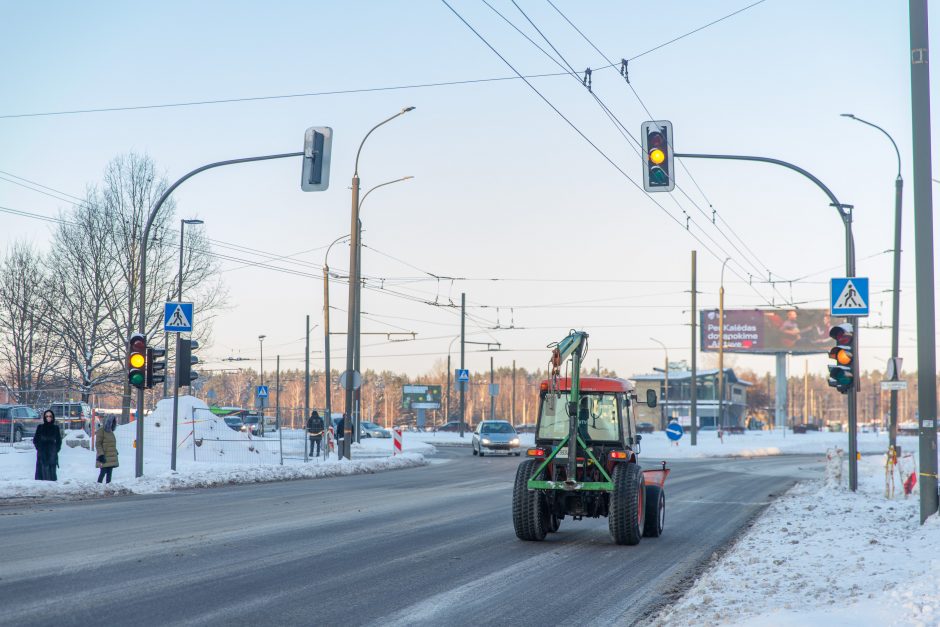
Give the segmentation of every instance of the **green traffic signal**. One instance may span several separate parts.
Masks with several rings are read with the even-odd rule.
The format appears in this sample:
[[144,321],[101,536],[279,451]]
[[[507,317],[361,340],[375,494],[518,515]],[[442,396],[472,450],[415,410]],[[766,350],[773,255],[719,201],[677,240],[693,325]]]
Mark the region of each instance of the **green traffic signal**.
[[133,371],[129,376],[129,380],[130,384],[136,387],[143,387],[145,380],[145,376],[143,372],[138,370],[139,371]]

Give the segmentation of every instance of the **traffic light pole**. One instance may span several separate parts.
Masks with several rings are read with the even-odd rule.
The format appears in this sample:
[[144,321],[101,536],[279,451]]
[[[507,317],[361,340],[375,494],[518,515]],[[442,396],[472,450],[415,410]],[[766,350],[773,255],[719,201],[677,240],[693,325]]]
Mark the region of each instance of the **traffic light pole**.
[[[164,191],[151,208],[141,239],[139,263],[140,273],[139,290],[138,332],[146,335],[146,315],[147,293],[146,289],[147,269],[147,247],[151,227],[161,207],[173,192],[184,182],[197,174],[207,170],[228,165],[293,157],[303,157],[304,151],[285,153],[227,160],[212,163],[196,168],[177,180]],[[144,389],[137,390],[136,409],[136,423],[135,478],[143,476],[144,415]]]
[[[774,164],[794,171],[809,179],[827,195],[832,206],[836,208],[845,228],[845,260],[847,277],[855,277],[855,259],[854,240],[852,230],[852,206],[841,203],[827,186],[818,178],[806,170],[792,163],[772,158],[755,156],[682,153],[675,153],[674,158],[691,158],[748,161]],[[857,488],[857,389],[859,384],[858,367],[858,330],[857,317],[846,317],[854,331],[852,343],[853,358],[853,384],[849,391],[847,400],[848,408],[849,487],[854,492]],[[912,4],[915,2],[927,0],[911,0]],[[931,177],[928,171],[927,180]],[[929,124],[924,128],[929,128]]]

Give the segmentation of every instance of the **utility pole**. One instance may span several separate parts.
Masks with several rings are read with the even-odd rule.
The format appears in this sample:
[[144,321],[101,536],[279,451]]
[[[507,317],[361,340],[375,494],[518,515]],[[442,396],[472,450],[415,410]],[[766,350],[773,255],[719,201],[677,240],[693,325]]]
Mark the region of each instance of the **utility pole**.
[[516,425],[516,407],[515,403],[516,395],[516,363],[514,359],[512,362],[512,371],[511,404],[510,413],[511,417],[511,421],[514,426]]
[[[327,442],[326,433],[332,425],[331,382],[330,351],[330,327],[329,304],[329,270],[325,263],[323,271],[324,275],[324,358],[325,362],[324,375],[325,399],[324,434],[322,441],[325,445]],[[329,446],[325,446],[320,449],[325,450]],[[326,456],[324,453],[324,460]]]
[[601,375],[600,360],[601,359],[597,358],[597,368],[596,373],[597,371],[597,376],[600,377]]
[[494,358],[491,354],[490,361],[490,420],[495,419],[495,411],[496,397],[494,393],[493,385],[495,384],[494,369]]
[[911,92],[914,192],[914,215],[917,322],[919,441],[920,519],[922,524],[938,511],[936,418],[937,418],[934,270],[932,195],[931,130],[928,52],[929,45],[927,0],[909,0],[911,53]]
[[[280,383],[280,356],[279,353],[276,357],[276,399],[275,420],[278,433],[279,445],[280,465],[283,465],[283,436],[282,427],[280,419],[280,392],[281,388]],[[305,462],[306,460],[306,445],[305,448]]]
[[[304,412],[302,419],[304,425],[307,418],[310,414],[310,317],[308,313],[306,316],[305,371],[305,391]],[[305,449],[305,462],[306,460],[306,447]]]
[[697,293],[696,278],[696,251],[692,249],[691,254],[691,360],[690,401],[690,442],[691,446],[697,446],[697,352],[696,348],[697,338],[697,310],[696,297]]
[[803,384],[804,388],[803,411],[803,424],[809,424],[809,398],[808,375],[808,359],[804,361],[804,380]]
[[[465,293],[461,292],[461,323],[460,346],[460,368],[462,371],[465,367]],[[460,417],[459,430],[460,438],[464,437],[465,394],[467,382],[458,382],[460,390],[459,401]]]
[[724,377],[724,292],[723,281],[724,269],[730,258],[726,258],[722,265],[719,295],[719,354],[718,389],[718,409],[717,426],[719,431],[725,426],[724,415],[725,384]]

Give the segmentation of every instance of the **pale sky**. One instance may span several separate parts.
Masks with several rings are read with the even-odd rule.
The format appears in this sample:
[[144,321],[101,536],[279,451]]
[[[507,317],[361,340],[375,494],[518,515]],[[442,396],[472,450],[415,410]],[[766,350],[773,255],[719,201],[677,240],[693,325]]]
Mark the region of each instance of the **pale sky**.
[[[721,262],[727,255],[726,308],[749,308],[793,301],[804,307],[827,307],[829,276],[843,276],[842,224],[822,193],[796,174],[768,165],[691,161],[675,175],[682,192],[645,196],[520,80],[195,106],[33,117],[0,117],[0,170],[75,196],[100,179],[109,158],[130,150],[149,153],[170,180],[210,161],[300,150],[305,128],[321,124],[334,128],[331,186],[324,194],[301,192],[299,159],[237,166],[196,176],[177,191],[178,217],[199,217],[219,253],[254,262],[293,254],[272,264],[310,277],[222,261],[232,305],[215,322],[215,344],[203,352],[215,368],[232,355],[258,359],[258,334],[265,334],[266,369],[280,353],[284,367],[302,366],[304,315],[312,315],[314,364],[322,365],[323,248],[349,229],[349,185],[356,148],[370,127],[408,105],[417,109],[375,132],[364,147],[360,165],[363,189],[408,174],[416,178],[375,192],[364,206],[364,272],[374,289],[363,291],[364,332],[414,331],[418,341],[388,343],[381,335],[363,337],[363,367],[425,373],[445,354],[459,327],[458,310],[446,306],[467,292],[470,340],[501,342],[496,365],[544,366],[550,356],[544,346],[577,327],[591,333],[589,360],[628,376],[662,364],[662,350],[650,337],[664,341],[673,360],[689,359],[689,251],[698,250],[699,307],[716,307]],[[512,76],[513,72],[439,1],[74,3],[4,1],[0,53],[7,62],[0,116],[34,113],[371,88]],[[901,343],[906,369],[916,367],[907,3],[768,0],[728,19],[630,62],[630,83],[655,118],[673,121],[677,151],[767,155],[795,162],[820,177],[844,203],[854,204],[859,275],[872,278],[872,326],[889,325],[895,155],[888,140],[872,129],[838,116],[849,111],[888,129],[901,147],[905,184]],[[750,4],[747,0],[635,2],[555,2],[609,59],[629,58]],[[533,79],[532,84],[634,180],[642,180],[638,157],[579,81],[562,76]],[[508,60],[525,75],[558,72],[555,65],[478,0],[453,0],[452,5]],[[516,0],[576,71],[608,63],[543,0]],[[595,70],[591,88],[635,137],[648,116],[616,69]],[[0,180],[0,207],[53,216],[68,203]],[[21,238],[48,246],[49,223],[0,212],[0,249]],[[888,329],[861,329],[861,367],[881,368],[891,343]],[[547,49],[544,42],[509,0],[491,0],[492,5]],[[333,330],[345,329],[346,286],[332,287]],[[739,357],[731,363],[763,372],[774,368],[771,357]],[[469,346],[468,368],[486,370],[491,353]],[[348,268],[348,246],[337,245],[329,265],[341,272]],[[346,338],[334,338],[334,368],[342,368]],[[810,358],[812,372],[824,373],[826,358]],[[793,357],[794,372],[802,372],[804,357]]]

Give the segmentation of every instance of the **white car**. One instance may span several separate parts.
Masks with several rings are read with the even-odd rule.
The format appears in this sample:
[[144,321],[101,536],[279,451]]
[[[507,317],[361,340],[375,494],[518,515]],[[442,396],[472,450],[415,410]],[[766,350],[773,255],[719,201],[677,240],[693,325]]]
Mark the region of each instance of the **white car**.
[[486,453],[502,452],[511,455],[521,456],[520,445],[520,440],[517,432],[509,422],[497,420],[488,420],[480,422],[473,434],[471,443],[473,455],[485,456]]

